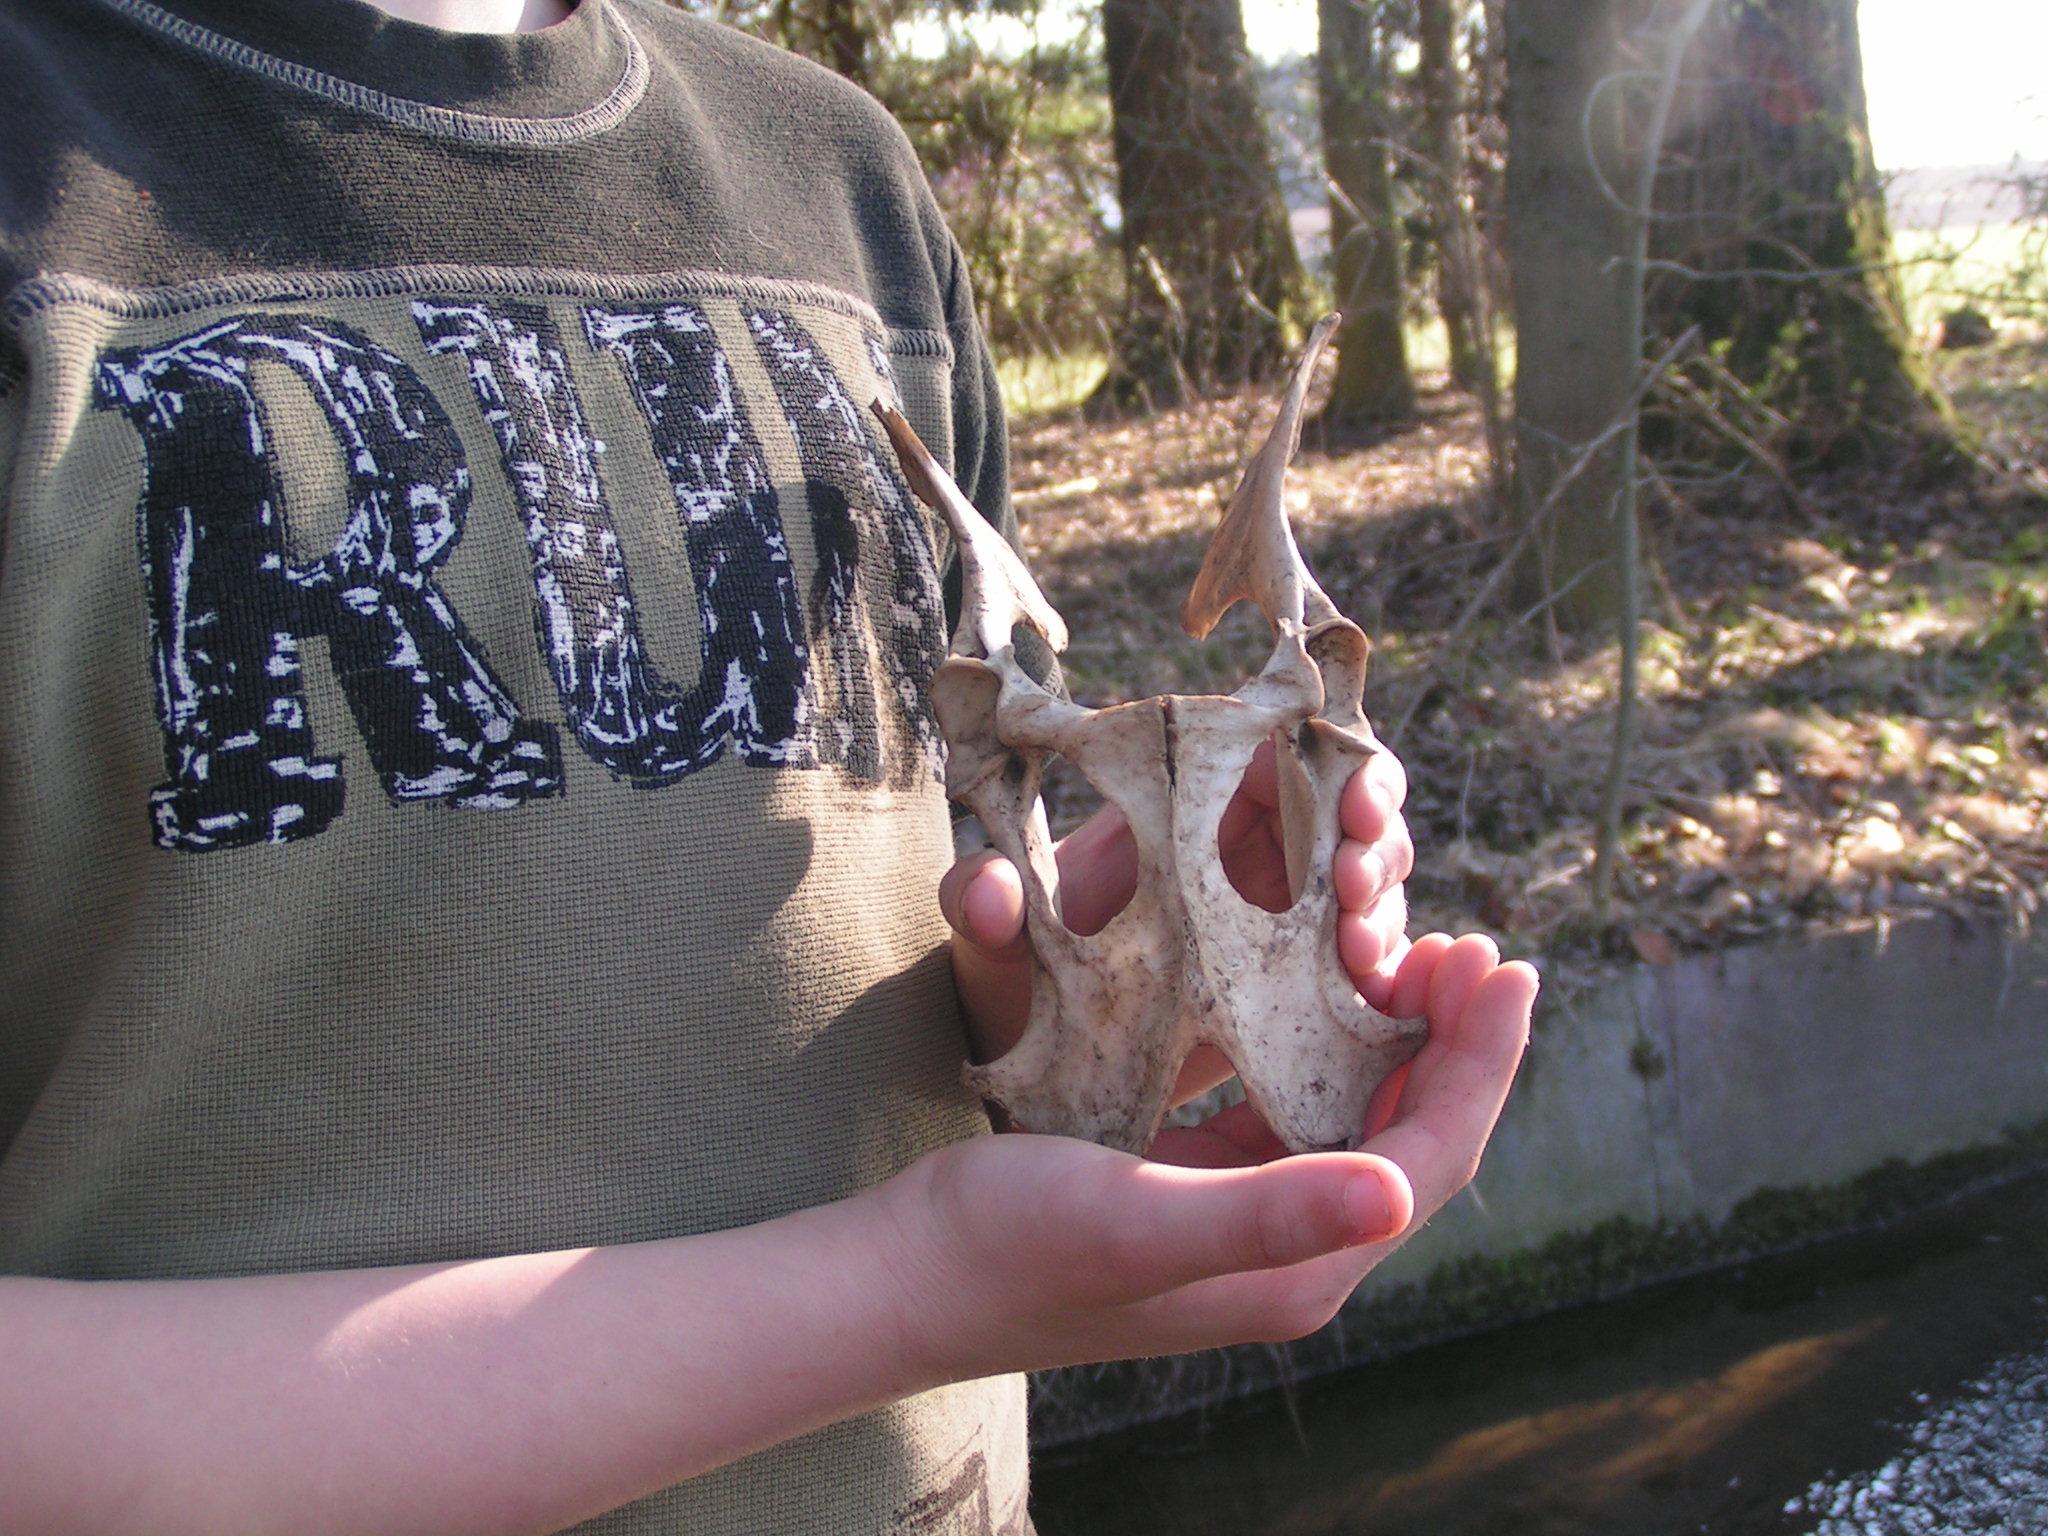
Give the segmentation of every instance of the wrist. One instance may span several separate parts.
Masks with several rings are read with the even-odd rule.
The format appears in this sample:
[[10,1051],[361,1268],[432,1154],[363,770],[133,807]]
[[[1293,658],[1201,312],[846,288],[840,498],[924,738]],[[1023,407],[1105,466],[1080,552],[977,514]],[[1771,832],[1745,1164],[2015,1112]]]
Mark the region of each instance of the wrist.
[[991,1357],[994,1316],[969,1267],[959,1263],[959,1234],[949,1234],[942,1213],[954,1164],[965,1148],[954,1146],[924,1156],[885,1183],[842,1205],[850,1209],[866,1249],[863,1294],[874,1300],[877,1337],[889,1340],[891,1362],[903,1395],[996,1373],[1007,1368]]

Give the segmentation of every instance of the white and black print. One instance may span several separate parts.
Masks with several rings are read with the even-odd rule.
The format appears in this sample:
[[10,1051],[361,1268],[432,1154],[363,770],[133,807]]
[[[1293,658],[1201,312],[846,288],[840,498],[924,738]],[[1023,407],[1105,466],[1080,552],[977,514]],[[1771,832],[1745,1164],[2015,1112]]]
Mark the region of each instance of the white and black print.
[[[884,456],[864,412],[857,407],[813,336],[788,312],[754,308],[747,317],[801,453],[821,576],[819,598],[833,635],[860,634],[857,553],[871,542],[887,551],[891,564],[888,621],[874,630],[883,637],[891,704],[901,730],[913,741],[927,771],[940,771],[945,748],[923,686],[946,653],[946,629],[937,569],[924,524],[898,471]],[[857,711],[869,708],[865,657],[847,646],[835,653],[840,699]],[[859,731],[840,721],[849,755],[868,751]],[[848,769],[863,778],[877,777],[880,765],[848,755]],[[918,766],[906,762],[904,775],[915,774]]]
[[655,453],[668,471],[699,594],[703,662],[699,687],[706,731],[730,732],[749,763],[813,766],[809,656],[800,599],[775,489],[757,436],[737,396],[730,365],[700,308],[678,303],[653,309],[586,308],[583,318],[590,343],[617,355],[649,429]]
[[587,310],[586,329],[591,343],[619,354],[675,490],[701,604],[701,664],[698,683],[686,691],[660,677],[642,643],[624,557],[598,466],[601,447],[587,426],[553,323],[540,305],[440,304],[418,300],[413,311],[429,351],[461,353],[481,407],[499,442],[532,553],[538,639],[579,745],[617,776],[646,787],[670,783],[714,762],[731,736],[751,763],[803,765],[810,757],[804,737],[807,655],[776,496],[750,428],[734,414],[729,369],[697,310],[675,305],[662,314]]
[[[538,302],[416,298],[410,314],[429,353],[460,358],[475,399],[443,403],[413,367],[345,323],[322,317],[236,315],[164,344],[107,350],[96,367],[97,404],[124,413],[140,434],[145,469],[137,522],[167,779],[150,796],[155,841],[188,852],[297,840],[321,832],[343,809],[342,760],[314,743],[303,691],[304,642],[322,637],[371,760],[390,799],[505,809],[563,792],[561,732],[521,709],[434,578],[466,533],[473,483],[449,409],[477,407],[495,439],[532,565],[536,640],[574,743],[621,782],[648,789],[676,783],[732,750],[749,765],[801,769],[833,764],[863,783],[904,783],[941,770],[943,750],[924,690],[944,651],[944,604],[927,527],[848,389],[813,336],[786,310],[750,308],[746,320],[799,454],[816,560],[807,603],[784,530],[781,501],[720,341],[701,308],[685,303],[582,306],[579,343],[620,367],[674,497],[694,582],[701,666],[689,688],[663,677],[644,647],[629,562],[607,499],[601,453],[567,363],[563,326]],[[285,365],[316,401],[347,471],[348,519],[334,549],[316,559],[296,561],[279,453],[306,450],[277,442],[258,359]]]
[[[484,808],[516,805],[560,789],[560,754],[552,726],[524,718],[431,578],[461,538],[472,492],[451,421],[416,371],[341,322],[234,318],[157,348],[109,351],[95,372],[99,404],[123,411],[141,433],[146,465],[138,528],[151,620],[151,649],[169,779],[150,798],[158,843],[194,851],[313,836],[342,810],[340,761],[316,753],[301,685],[301,643],[321,635],[386,792],[396,801],[438,799]],[[349,513],[337,545],[320,559],[294,563],[268,416],[250,377],[258,356],[290,365],[317,400],[347,464]]]

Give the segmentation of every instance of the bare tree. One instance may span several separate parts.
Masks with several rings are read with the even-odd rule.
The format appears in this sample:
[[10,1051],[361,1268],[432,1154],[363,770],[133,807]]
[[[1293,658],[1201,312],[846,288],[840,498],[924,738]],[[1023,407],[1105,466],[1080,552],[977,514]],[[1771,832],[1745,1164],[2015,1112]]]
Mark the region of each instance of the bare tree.
[[1415,408],[1415,388],[1407,357],[1404,324],[1405,292],[1402,230],[1396,215],[1388,149],[1391,125],[1378,0],[1319,0],[1318,83],[1324,157],[1329,193],[1335,298],[1345,317],[1338,335],[1338,370],[1322,423],[1338,432],[1409,417]]
[[1462,388],[1487,397],[1493,393],[1494,361],[1491,340],[1482,317],[1481,271],[1476,226],[1468,191],[1469,174],[1465,124],[1466,96],[1464,70],[1458,57],[1459,0],[1418,0],[1419,67],[1428,194],[1432,231],[1438,254],[1438,302],[1448,337],[1452,380]]
[[[1511,0],[1505,15],[1508,74],[1508,243],[1514,275],[1517,366],[1515,397],[1515,509],[1526,525],[1544,513],[1533,540],[1535,582],[1564,622],[1578,626],[1612,624],[1624,597],[1623,569],[1615,556],[1616,518],[1630,469],[1615,423],[1632,409],[1642,359],[1633,339],[1639,289],[1629,261],[1634,221],[1611,187],[1626,184],[1621,93],[1614,87],[1624,23],[1638,0]],[[1563,495],[1552,493],[1569,471],[1571,478]]]
[[817,0],[807,8],[791,0],[778,0],[778,19],[792,33],[807,24],[815,33],[815,50],[839,74],[865,86],[870,81],[872,69],[871,48],[880,20],[867,11],[858,0]]
[[709,15],[718,20],[743,28],[823,64],[860,85],[872,88],[881,43],[896,20],[908,7],[904,0],[668,0],[679,8]]
[[1945,454],[1955,444],[1958,425],[1909,333],[1882,191],[1871,155],[1856,0],[1723,0],[1700,41],[1683,87],[1666,171],[1659,184],[1649,307],[1652,331],[1668,335],[1697,324],[1732,383],[1759,394],[1786,430],[1778,449],[1793,461],[1816,465],[1895,462],[1900,452]]
[[1294,245],[1253,77],[1239,0],[1103,0],[1103,24],[1129,303],[1110,372],[1096,399],[1123,406],[1167,404],[1219,384],[1268,377],[1285,361],[1288,319],[1304,306],[1305,275]]

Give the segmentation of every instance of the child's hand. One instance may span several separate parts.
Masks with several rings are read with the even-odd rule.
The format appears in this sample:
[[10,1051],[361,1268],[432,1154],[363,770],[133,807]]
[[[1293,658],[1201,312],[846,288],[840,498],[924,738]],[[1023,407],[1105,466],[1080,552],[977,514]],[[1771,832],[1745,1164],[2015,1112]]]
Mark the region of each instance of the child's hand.
[[1300,1336],[1326,1323],[1362,1278],[1472,1178],[1526,1043],[1538,978],[1526,963],[1501,964],[1490,939],[1433,935],[1414,944],[1390,979],[1392,1012],[1429,1017],[1431,1034],[1420,1054],[1375,1096],[1361,1151],[1288,1156],[1246,1106],[1225,1112],[1198,1129],[1164,1132],[1148,1161],[1065,1138],[1022,1135],[986,1138],[933,1153],[873,1193],[888,1214],[912,1369],[926,1381]]
[[924,1387],[1018,1369],[1299,1336],[1326,1321],[1365,1273],[1471,1177],[1526,1040],[1536,978],[1525,964],[1500,965],[1487,939],[1420,939],[1391,977],[1393,1011],[1428,1015],[1432,1034],[1417,1058],[1374,1097],[1362,1152],[1285,1157],[1246,1109],[1159,1138],[1152,1162],[1050,1135],[986,1137],[935,1152],[865,1193],[749,1226],[681,1238],[395,1267],[167,1281],[64,1281],[0,1275],[0,1451],[0,1525],[12,1529],[149,1533],[553,1530]]
[[[1403,766],[1392,752],[1382,748],[1352,776],[1339,803],[1343,834],[1332,870],[1339,900],[1338,943],[1345,964],[1367,1002],[1389,1013],[1395,968],[1407,950],[1404,882],[1413,865],[1414,851],[1401,810],[1407,788]],[[1017,872],[1007,859],[992,851],[959,861],[942,880],[939,900],[954,933],[953,970],[979,1060],[994,1060],[1016,1043],[1028,1019],[1030,968],[1022,890]],[[1137,875],[1135,848],[1123,816],[1110,807],[1092,818],[1057,847],[1065,921],[1079,934],[1098,932],[1130,899]],[[1285,908],[1287,895],[1272,747],[1262,743],[1219,825],[1219,844],[1227,869],[1240,890],[1271,908]],[[1191,1057],[1176,1087],[1177,1102],[1229,1077],[1230,1068],[1212,1049],[1201,1048]]]

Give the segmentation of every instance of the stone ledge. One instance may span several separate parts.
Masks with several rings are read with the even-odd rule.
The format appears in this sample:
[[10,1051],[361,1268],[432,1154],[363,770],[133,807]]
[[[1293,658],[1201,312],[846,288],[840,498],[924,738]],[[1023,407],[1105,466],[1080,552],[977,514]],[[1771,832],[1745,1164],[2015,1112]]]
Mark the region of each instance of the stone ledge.
[[1731,951],[1640,970],[1575,998],[1545,999],[1527,1062],[1477,1180],[1367,1283],[1331,1327],[1304,1341],[1046,1373],[1033,1381],[1033,1441],[1047,1447],[1187,1411],[1372,1358],[1873,1225],[1996,1180],[2048,1166],[2048,940],[1940,917],[1819,940]]

